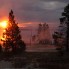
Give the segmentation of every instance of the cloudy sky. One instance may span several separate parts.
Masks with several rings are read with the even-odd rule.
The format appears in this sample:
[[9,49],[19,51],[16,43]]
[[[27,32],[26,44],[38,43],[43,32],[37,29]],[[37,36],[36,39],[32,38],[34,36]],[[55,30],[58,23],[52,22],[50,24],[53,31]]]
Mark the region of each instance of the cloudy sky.
[[15,15],[17,20],[19,20],[17,21],[22,23],[23,22],[58,22],[59,17],[60,19],[61,13],[62,12],[64,7],[68,4],[69,0],[0,0],[0,19],[4,17],[8,17],[8,14],[11,9],[13,9]]
[[7,18],[8,16],[8,14],[12,8],[13,12],[14,10],[14,14],[16,18],[14,19],[20,24],[18,25],[22,27],[25,26],[31,26],[29,25],[34,26],[35,26],[39,23],[42,22],[46,22],[51,25],[49,26],[53,28],[51,28],[52,30],[54,27],[54,30],[57,25],[58,25],[59,21],[60,16],[61,18],[61,13],[62,13],[64,8],[69,2],[69,0],[0,0],[0,21]]

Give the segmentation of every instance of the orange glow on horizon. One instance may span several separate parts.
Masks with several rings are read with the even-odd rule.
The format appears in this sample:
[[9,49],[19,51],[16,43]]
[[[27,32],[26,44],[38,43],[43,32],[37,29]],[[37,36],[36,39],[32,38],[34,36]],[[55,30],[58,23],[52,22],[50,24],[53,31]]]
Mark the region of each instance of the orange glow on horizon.
[[33,22],[22,22],[24,23],[19,23],[18,26],[21,27],[25,28],[33,24],[31,23]]

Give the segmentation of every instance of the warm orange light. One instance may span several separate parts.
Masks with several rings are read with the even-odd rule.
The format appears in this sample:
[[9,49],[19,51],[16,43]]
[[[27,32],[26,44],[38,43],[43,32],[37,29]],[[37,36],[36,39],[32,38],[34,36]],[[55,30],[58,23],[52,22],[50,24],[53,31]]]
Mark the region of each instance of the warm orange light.
[[4,22],[0,22],[0,26],[3,28],[7,28],[7,21],[2,21]]
[[1,40],[2,41],[6,39],[2,37]]

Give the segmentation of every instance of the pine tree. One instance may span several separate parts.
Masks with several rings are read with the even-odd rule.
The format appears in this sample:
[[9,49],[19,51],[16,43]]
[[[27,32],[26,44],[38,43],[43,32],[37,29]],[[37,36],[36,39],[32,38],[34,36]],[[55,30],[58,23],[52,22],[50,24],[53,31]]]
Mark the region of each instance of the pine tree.
[[3,34],[3,38],[5,38],[5,40],[3,40],[3,46],[5,47],[5,51],[7,51],[11,48],[13,52],[17,50],[17,51],[21,50],[24,51],[25,49],[25,45],[24,41],[22,41],[19,28],[18,25],[19,24],[15,22],[14,17],[12,9],[9,14],[9,16],[8,27],[6,28],[4,33]]
[[64,12],[62,14],[62,18],[60,18],[60,23],[63,24],[63,23],[66,24],[66,40],[65,38],[66,42],[66,46],[64,47],[66,47],[66,51],[69,51],[69,4],[64,8]]

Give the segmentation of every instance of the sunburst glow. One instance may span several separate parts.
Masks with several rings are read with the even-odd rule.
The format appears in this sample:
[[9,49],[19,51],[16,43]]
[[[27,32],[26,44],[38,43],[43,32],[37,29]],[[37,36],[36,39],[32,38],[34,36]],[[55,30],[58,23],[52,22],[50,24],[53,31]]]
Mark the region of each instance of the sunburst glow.
[[7,21],[4,21],[0,22],[0,27],[5,28],[7,28]]

